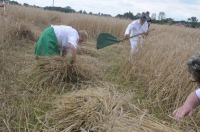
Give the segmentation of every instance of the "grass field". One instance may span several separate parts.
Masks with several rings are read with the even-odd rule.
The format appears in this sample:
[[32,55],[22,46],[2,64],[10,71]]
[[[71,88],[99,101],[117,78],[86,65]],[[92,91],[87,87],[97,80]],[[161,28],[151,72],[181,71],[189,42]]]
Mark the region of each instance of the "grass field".
[[[130,131],[196,131],[200,130],[200,117],[197,110],[192,118],[187,117],[177,123],[172,116],[172,112],[183,103],[189,93],[195,89],[196,85],[190,82],[191,77],[187,71],[186,61],[193,55],[199,53],[200,49],[200,29],[195,29],[164,25],[156,25],[152,24],[150,28],[155,30],[146,37],[143,42],[143,48],[129,60],[130,52],[130,46],[128,41],[102,49],[96,51],[96,38],[99,33],[106,32],[122,39],[126,26],[132,21],[113,18],[76,14],[68,14],[38,9],[8,5],[7,18],[1,16],[0,21],[0,122],[0,131],[79,131],[83,132],[92,131],[111,131],[115,132]],[[69,25],[79,30],[84,29],[89,33],[89,41],[79,46],[78,51],[78,60],[76,69],[71,69],[69,65],[69,58],[54,57],[50,58],[41,58],[35,61],[34,52],[35,44],[43,30],[53,24]]]

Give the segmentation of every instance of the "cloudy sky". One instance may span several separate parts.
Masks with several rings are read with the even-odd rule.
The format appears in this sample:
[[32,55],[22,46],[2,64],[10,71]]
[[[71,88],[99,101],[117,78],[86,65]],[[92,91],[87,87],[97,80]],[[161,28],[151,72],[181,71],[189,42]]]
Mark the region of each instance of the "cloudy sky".
[[[167,18],[172,18],[176,20],[186,20],[190,17],[194,16],[198,18],[200,22],[200,0],[54,0],[54,5],[57,6],[64,7],[69,6],[77,11],[82,10],[84,10],[89,13],[89,12],[98,13],[100,12],[106,14],[112,14],[110,15],[115,16],[118,14],[122,14],[129,11],[133,12],[134,15],[138,13],[139,12],[143,12],[150,11],[151,15],[152,13],[156,13],[158,17],[159,12],[165,12]],[[48,6],[52,6],[53,0],[15,0],[22,4],[27,3],[31,5],[35,5],[43,7]]]

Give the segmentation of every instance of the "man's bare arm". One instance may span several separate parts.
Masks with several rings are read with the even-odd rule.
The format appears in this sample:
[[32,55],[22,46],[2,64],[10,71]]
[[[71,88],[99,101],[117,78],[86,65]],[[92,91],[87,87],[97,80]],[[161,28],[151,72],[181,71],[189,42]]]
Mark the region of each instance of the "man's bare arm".
[[77,50],[72,44],[70,47],[73,61],[73,63],[76,63],[76,58]]

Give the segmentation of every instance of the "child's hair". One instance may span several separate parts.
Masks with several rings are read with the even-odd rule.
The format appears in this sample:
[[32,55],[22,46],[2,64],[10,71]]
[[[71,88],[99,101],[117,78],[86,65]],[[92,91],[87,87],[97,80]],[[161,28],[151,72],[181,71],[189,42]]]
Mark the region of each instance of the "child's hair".
[[199,54],[195,56],[190,57],[192,58],[190,59],[189,59],[187,63],[188,67],[189,74],[190,72],[197,83],[198,81],[200,84],[200,54]]

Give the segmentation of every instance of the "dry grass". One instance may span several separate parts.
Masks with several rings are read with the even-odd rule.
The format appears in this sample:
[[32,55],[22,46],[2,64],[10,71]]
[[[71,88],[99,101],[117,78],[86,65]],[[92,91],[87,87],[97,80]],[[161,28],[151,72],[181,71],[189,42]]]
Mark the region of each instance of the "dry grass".
[[35,26],[29,23],[20,21],[15,21],[12,17],[8,17],[4,19],[0,19],[0,24],[1,22],[0,29],[1,27],[0,35],[1,33],[0,39],[1,37],[0,41],[1,45],[0,44],[0,49],[6,50],[10,49],[17,48],[17,46],[22,46],[21,40],[22,41],[23,39],[27,39],[31,41],[37,41],[37,40],[39,37],[41,30],[40,30]]
[[43,11],[42,9],[28,8],[24,7],[20,7],[9,5],[8,8],[8,13],[10,17],[14,18],[15,21],[21,21],[22,20],[34,25],[43,29],[53,24],[53,25],[60,24],[72,26],[77,29],[79,30],[84,29],[88,32],[90,38],[96,38],[99,33],[103,32],[107,32],[111,33],[116,36],[119,37],[123,36],[124,32],[123,30],[129,22],[128,20],[123,20],[106,17],[93,16],[75,13],[70,14],[58,12],[50,11]]
[[[95,48],[96,38],[99,33],[103,32],[107,32],[117,37],[122,38],[126,27],[130,21],[104,17],[76,14],[71,14],[49,11],[45,11],[41,9],[30,8],[8,5],[8,16],[0,20],[0,57],[0,97],[0,131],[41,131],[45,129],[54,127],[61,130],[68,129],[75,129],[84,131],[88,130],[107,131],[175,131],[178,126],[183,131],[199,131],[199,118],[196,113],[193,119],[186,118],[182,123],[174,123],[171,114],[174,109],[181,105],[189,93],[196,88],[194,84],[189,83],[189,74],[187,73],[186,62],[191,56],[199,52],[200,35],[200,31],[196,29],[185,28],[170,26],[151,25],[151,28],[157,29],[150,34],[144,42],[144,49],[135,54],[132,61],[128,62],[127,56],[130,50],[127,42],[114,46],[107,47],[97,51]],[[34,49],[34,44],[42,31],[52,24],[60,24],[73,26],[77,29],[84,29],[88,31],[90,40],[78,50],[78,63],[76,68],[72,69],[67,58],[56,57],[54,58],[46,58],[35,62],[33,57]],[[54,120],[49,120],[49,126],[45,114],[52,110],[52,105],[45,102],[50,102],[60,95],[61,97],[56,102],[60,103],[55,107],[55,111],[60,111],[58,116],[53,112],[52,114],[58,118]],[[88,83],[92,86],[97,85],[105,88],[93,87],[97,89],[88,89]],[[83,90],[68,93],[65,92],[81,89]],[[115,83],[115,90],[109,84]],[[69,118],[71,119],[63,122],[64,118]],[[58,120],[61,124],[54,122]],[[75,114],[68,114],[69,111]],[[67,127],[62,125],[67,123]]]
[[77,54],[80,55],[85,55],[93,57],[97,57],[101,56],[102,53],[103,55],[103,52],[101,52],[96,49],[92,47],[84,46],[79,46],[79,48],[77,50]]
[[200,32],[199,30],[193,29],[165,26],[155,26],[156,31],[151,34],[144,43],[144,49],[139,51],[138,53],[134,55],[131,62],[125,62],[121,69],[121,75],[122,81],[129,84],[133,82],[136,83],[137,87],[140,91],[140,97],[144,99],[143,102],[143,107],[150,109],[153,113],[157,113],[157,115],[163,117],[163,114],[171,114],[172,111],[183,103],[189,93],[194,90],[195,86],[194,84],[190,83],[190,77],[187,71],[187,67],[186,62],[191,56],[199,52],[200,48],[199,47],[200,37],[199,39]]
[[111,88],[100,88],[89,88],[85,90],[76,91],[62,96],[55,100],[52,105],[55,107],[54,110],[49,113],[49,115],[54,121],[53,128],[47,131],[95,131],[93,132],[100,131],[98,132],[105,131],[110,131],[119,132],[124,131],[128,132],[137,131],[177,131],[177,129],[173,129],[164,125],[155,118],[151,117],[144,111],[139,110],[136,106],[132,104],[132,94],[128,93],[124,93],[118,92]]
[[[99,33],[106,32],[110,33],[118,37],[120,37],[124,35],[124,31],[123,31],[126,26],[126,23],[127,25],[129,21],[112,18],[106,17],[93,16],[89,15],[77,14],[68,14],[65,19],[75,17],[75,19],[71,19],[71,21],[68,21],[67,24],[72,26],[78,29],[84,29],[89,32],[88,33],[90,38],[96,38]],[[81,21],[77,18],[79,18],[82,17]]]

